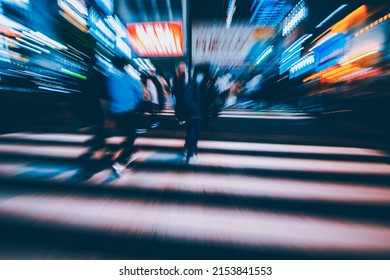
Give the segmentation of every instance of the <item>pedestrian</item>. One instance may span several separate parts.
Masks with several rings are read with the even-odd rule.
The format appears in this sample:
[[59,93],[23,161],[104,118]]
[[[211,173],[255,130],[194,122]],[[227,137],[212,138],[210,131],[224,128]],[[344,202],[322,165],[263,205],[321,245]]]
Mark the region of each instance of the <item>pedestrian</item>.
[[175,99],[175,116],[180,125],[186,124],[185,123],[186,118],[187,120],[187,107],[185,103],[184,98],[186,87],[186,64],[182,61],[178,66],[175,73],[173,80],[173,83],[171,92]]
[[119,148],[123,148],[112,167],[114,174],[120,176],[130,163],[133,152],[133,147],[136,137],[137,119],[136,112],[139,106],[144,101],[144,91],[140,79],[126,72],[124,68],[126,65],[126,60],[118,58],[113,61],[113,67],[108,72],[107,78],[108,98],[108,108],[110,113],[116,124],[116,128],[126,137]]
[[187,116],[186,120],[187,128],[187,133],[185,142],[186,156],[186,163],[190,164],[194,163],[198,160],[197,155],[198,152],[197,147],[198,141],[200,134],[201,124],[202,110],[202,96],[206,93],[208,81],[207,79],[208,75],[208,67],[204,65],[197,65],[194,69],[194,73],[192,78],[188,84],[186,88],[185,95],[185,103],[187,107]]
[[104,147],[105,147],[105,133],[104,129],[105,121],[105,114],[103,109],[102,100],[106,99],[107,93],[107,88],[106,88],[104,72],[97,64],[96,56],[92,55],[91,66],[92,66],[89,74],[85,81],[82,82],[81,87],[81,92],[77,97],[77,102],[76,107],[81,118],[85,125],[87,125],[88,131],[93,134],[92,139],[87,142],[90,146],[90,154]]

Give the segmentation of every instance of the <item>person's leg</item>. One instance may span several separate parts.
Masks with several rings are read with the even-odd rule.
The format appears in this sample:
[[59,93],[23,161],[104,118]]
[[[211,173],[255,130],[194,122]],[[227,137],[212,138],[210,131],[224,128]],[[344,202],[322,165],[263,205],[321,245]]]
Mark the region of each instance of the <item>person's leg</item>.
[[91,106],[93,106],[92,112],[95,125],[94,130],[94,136],[91,140],[91,150],[98,150],[104,147],[105,145],[105,114],[99,99],[96,99]]
[[133,148],[134,142],[136,138],[136,122],[135,115],[130,115],[122,114],[115,117],[118,129],[120,130],[122,135],[126,137],[125,141],[120,145],[123,149],[120,153],[112,167],[113,171],[116,176],[121,176],[131,161],[131,157],[133,152]]
[[152,112],[150,122],[150,128],[157,128],[160,124],[159,120],[158,119],[158,112],[160,111],[159,106],[159,104],[156,104],[152,103]]
[[193,153],[196,155],[198,152],[197,146],[200,134],[201,124],[201,119],[197,118],[195,119],[193,119],[193,129],[192,138],[193,144],[192,142],[193,148]]
[[201,120],[197,118],[192,119],[188,120],[187,131],[187,138],[186,142],[188,151],[187,156],[187,162],[189,162],[196,156],[197,152],[197,145],[200,132]]
[[120,164],[122,164],[127,165],[130,159],[133,152],[133,148],[136,137],[136,129],[135,116],[132,114],[126,115],[119,115],[117,118],[117,123],[118,127],[122,134],[126,137],[125,141],[120,145],[123,149],[116,161]]
[[186,134],[184,147],[185,151],[185,155],[189,155],[187,154],[192,151],[192,146],[191,142],[192,136],[192,129],[193,125],[191,119],[187,119],[186,122]]

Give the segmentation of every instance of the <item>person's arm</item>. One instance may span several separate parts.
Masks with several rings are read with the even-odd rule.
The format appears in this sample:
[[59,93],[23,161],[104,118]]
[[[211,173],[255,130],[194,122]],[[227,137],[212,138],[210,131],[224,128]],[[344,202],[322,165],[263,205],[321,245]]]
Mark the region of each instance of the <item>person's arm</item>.
[[144,100],[149,101],[151,100],[151,95],[149,91],[146,87],[143,87],[143,94]]

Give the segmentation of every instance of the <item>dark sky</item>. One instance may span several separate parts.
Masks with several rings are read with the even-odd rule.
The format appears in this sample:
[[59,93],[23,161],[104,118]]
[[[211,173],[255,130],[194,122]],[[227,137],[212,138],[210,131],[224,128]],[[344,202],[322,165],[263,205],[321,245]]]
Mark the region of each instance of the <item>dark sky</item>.
[[[340,13],[340,17],[357,7],[363,4],[367,4],[368,7],[372,9],[377,7],[390,4],[389,0],[344,0],[305,0],[309,6],[309,25],[314,25],[314,27],[324,19],[331,13],[343,4],[347,4],[348,6],[344,11]],[[226,13],[229,2],[229,0],[191,0],[191,15],[194,22],[202,21],[215,22],[226,22]],[[249,23],[251,15],[250,9],[254,0],[236,0],[237,9],[234,15],[233,22]],[[295,5],[299,0],[291,1],[292,5]]]
[[[192,19],[196,22],[200,21],[217,22],[226,22],[226,14],[229,2],[229,0],[191,0],[191,13]],[[236,10],[234,14],[234,21],[238,21],[249,22],[250,16],[250,10],[253,0],[236,0]]]
[[[167,6],[167,2],[170,2],[174,20],[180,20],[182,16],[181,0],[115,0],[116,11],[125,22],[132,22],[164,20],[169,20],[169,15]],[[345,12],[364,3],[371,7],[377,7],[381,5],[390,5],[390,0],[324,0],[306,0],[309,6],[309,25],[315,26],[337,8],[343,4],[348,4],[348,9],[345,9]],[[226,22],[226,14],[229,0],[190,0],[191,13],[191,17],[194,22],[222,23]],[[248,24],[251,16],[250,9],[254,0],[236,0],[236,10],[233,19],[233,23],[241,23]],[[291,4],[294,5],[300,0],[290,0]]]

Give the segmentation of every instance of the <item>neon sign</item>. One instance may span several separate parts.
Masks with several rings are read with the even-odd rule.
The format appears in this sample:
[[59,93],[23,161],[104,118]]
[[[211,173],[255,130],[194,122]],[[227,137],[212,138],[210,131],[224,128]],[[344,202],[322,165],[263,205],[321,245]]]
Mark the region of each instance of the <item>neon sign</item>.
[[288,35],[291,31],[295,29],[300,22],[308,16],[308,9],[303,0],[301,0],[292,10],[287,16],[285,19],[283,23],[283,27],[282,34],[284,36]]
[[316,61],[314,53],[310,53],[303,57],[298,61],[294,64],[292,66],[290,69],[290,79],[298,76],[315,68],[315,63]]
[[127,29],[130,35],[130,44],[136,53],[140,56],[161,57],[161,56],[168,57],[184,56],[184,46],[181,23],[175,22],[154,22],[152,23],[145,23],[127,24]]

